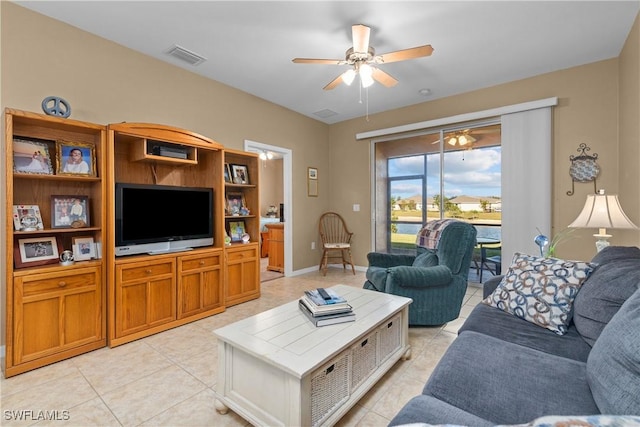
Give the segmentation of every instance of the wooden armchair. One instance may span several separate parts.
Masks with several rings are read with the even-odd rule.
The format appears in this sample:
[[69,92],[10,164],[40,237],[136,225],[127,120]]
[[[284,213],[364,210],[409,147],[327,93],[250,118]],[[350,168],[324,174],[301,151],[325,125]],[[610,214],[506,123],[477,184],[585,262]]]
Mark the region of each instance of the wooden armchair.
[[323,253],[319,268],[325,276],[326,274],[329,259],[339,259],[343,265],[344,270],[347,264],[351,265],[353,274],[355,275],[355,268],[352,260],[351,251],[351,240],[353,233],[349,231],[343,218],[338,214],[334,212],[327,212],[321,215],[319,223],[319,231],[321,238]]

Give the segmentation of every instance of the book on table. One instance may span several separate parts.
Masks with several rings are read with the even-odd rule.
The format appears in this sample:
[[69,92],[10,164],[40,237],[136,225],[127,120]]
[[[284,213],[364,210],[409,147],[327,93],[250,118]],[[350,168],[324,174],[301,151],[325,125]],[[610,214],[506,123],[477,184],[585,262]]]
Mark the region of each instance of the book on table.
[[300,299],[301,304],[302,302],[306,307],[314,316],[318,316],[332,314],[341,314],[348,313],[352,312],[352,308],[349,304],[345,303],[326,305],[319,306],[314,303],[307,295],[303,295]]
[[343,323],[355,321],[355,313],[352,311],[342,313],[334,314],[329,314],[319,315],[315,316],[301,299],[299,302],[299,308],[308,319],[317,327]]
[[[344,298],[337,294],[334,290],[330,289],[324,289],[320,288],[313,290],[308,290],[304,291],[305,295],[315,304],[319,306],[331,305],[340,304],[346,304],[347,302]],[[321,289],[326,292],[327,298],[325,299],[320,295]]]

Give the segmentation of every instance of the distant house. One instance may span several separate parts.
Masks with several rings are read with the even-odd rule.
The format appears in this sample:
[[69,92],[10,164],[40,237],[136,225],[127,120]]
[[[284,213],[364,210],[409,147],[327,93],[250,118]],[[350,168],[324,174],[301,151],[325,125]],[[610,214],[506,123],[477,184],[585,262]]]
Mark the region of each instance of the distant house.
[[394,206],[394,210],[401,210],[405,211],[410,210],[416,210],[421,211],[423,207],[422,202],[422,198],[420,195],[416,195],[407,198],[398,200]]
[[501,211],[501,199],[493,197],[488,197],[466,196],[462,195],[450,199],[449,201],[457,206],[460,210],[464,212],[475,211],[484,211],[483,202],[486,200],[487,204],[486,210],[490,212],[495,211]]

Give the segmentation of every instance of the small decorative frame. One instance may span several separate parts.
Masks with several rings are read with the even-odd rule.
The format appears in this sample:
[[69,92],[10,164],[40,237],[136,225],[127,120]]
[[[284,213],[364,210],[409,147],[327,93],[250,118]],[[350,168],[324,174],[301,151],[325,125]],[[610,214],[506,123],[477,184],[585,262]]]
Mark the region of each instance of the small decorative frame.
[[84,260],[88,260],[96,257],[95,245],[93,237],[89,236],[83,236],[81,237],[75,237],[72,239],[73,245],[73,251],[75,261]]
[[231,167],[232,172],[233,182],[237,184],[243,184],[247,185],[250,183],[249,178],[247,167],[246,165],[242,165],[232,164]]
[[18,268],[50,264],[56,264],[59,260],[59,256],[63,249],[53,235],[48,237],[39,237],[23,239],[17,239],[14,249],[14,259],[15,267]]
[[236,221],[229,221],[229,235],[232,242],[240,242],[243,240],[243,236],[246,232],[244,220],[240,220]]
[[308,197],[318,197],[318,172],[317,168],[312,167],[308,167],[308,175],[307,179],[308,183]]
[[51,228],[79,228],[88,227],[90,223],[89,202],[88,196],[53,195],[51,198]]
[[13,220],[16,231],[30,231],[43,230],[44,228],[40,210],[38,205],[13,205]]
[[600,167],[597,162],[598,154],[588,155],[587,152],[591,150],[585,143],[581,143],[576,151],[580,154],[577,156],[572,155],[568,158],[571,162],[569,173],[572,179],[572,188],[565,193],[569,196],[573,196],[576,182],[586,183],[592,181],[593,181],[594,187],[594,193],[596,193],[596,179],[600,172]]
[[225,163],[224,166],[224,179],[225,183],[232,183],[233,181],[230,167],[228,163]]
[[239,192],[226,192],[226,211],[227,215],[236,216],[240,216],[242,208],[246,208],[245,199],[244,194]]
[[61,175],[83,176],[92,177],[97,176],[96,167],[96,160],[95,147],[90,144],[76,142],[56,141],[57,163],[56,174]]
[[53,171],[49,150],[47,144],[40,142],[14,138],[13,143],[13,169],[16,174],[29,174],[52,175]]

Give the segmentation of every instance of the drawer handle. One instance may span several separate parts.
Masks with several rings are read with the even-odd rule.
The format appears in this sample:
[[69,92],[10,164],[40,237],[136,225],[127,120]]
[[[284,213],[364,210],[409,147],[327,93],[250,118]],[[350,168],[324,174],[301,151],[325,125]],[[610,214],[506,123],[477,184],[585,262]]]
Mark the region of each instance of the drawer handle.
[[146,274],[151,274],[152,272],[152,270],[148,269],[146,270],[145,271]]
[[387,324],[387,328],[388,328],[392,327],[393,323],[394,322],[390,322]]
[[62,288],[66,287],[67,285],[68,284],[64,281],[60,281],[58,284],[59,287]]
[[326,374],[328,374],[332,372],[335,368],[335,364],[332,365],[325,370]]
[[198,263],[202,266],[203,265],[205,265],[205,261],[203,260],[202,260]]
[[367,345],[368,341],[368,339],[365,340],[361,343],[361,347],[363,347]]

